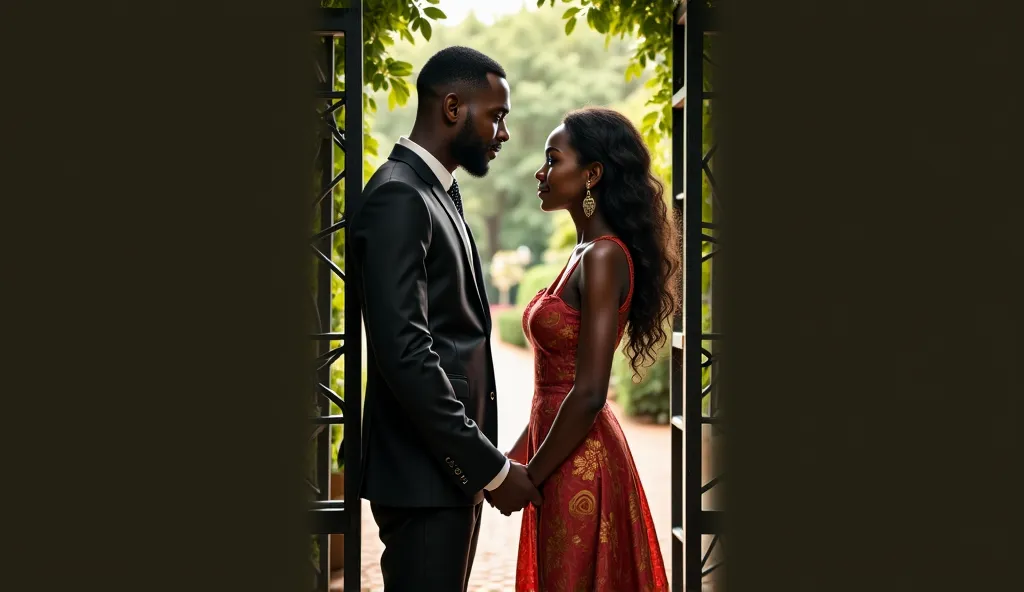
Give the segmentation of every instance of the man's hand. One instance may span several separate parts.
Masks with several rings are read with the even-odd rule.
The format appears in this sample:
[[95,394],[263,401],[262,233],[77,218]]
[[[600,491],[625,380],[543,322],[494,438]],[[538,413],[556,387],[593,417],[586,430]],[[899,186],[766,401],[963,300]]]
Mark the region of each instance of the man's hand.
[[523,509],[529,503],[539,506],[542,502],[541,494],[532,482],[525,466],[512,460],[507,476],[499,487],[489,493],[491,504],[495,507],[504,515],[508,516]]

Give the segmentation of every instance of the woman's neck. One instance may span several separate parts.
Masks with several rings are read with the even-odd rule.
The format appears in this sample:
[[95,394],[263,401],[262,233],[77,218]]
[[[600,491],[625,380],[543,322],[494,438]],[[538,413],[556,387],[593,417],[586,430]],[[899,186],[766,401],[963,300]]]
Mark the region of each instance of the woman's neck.
[[574,211],[573,216],[576,227],[578,245],[588,243],[601,236],[612,234],[611,229],[597,211],[592,217],[587,218],[580,212],[578,216]]

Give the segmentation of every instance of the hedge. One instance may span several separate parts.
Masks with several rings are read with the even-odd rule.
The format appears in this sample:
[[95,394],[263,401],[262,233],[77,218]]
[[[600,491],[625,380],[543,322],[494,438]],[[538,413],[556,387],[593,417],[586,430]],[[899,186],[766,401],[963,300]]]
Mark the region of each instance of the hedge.
[[540,264],[527,269],[521,281],[518,286],[516,301],[516,305],[522,308],[526,306],[540,290],[549,286],[561,270],[563,265],[557,264]]
[[617,352],[613,364],[611,382],[616,394],[616,402],[620,404],[627,415],[649,418],[660,424],[668,424],[670,417],[670,388],[669,365],[671,357],[671,347],[667,345],[660,350],[656,363],[641,370],[642,382],[633,383],[634,374],[629,359],[621,350]]
[[539,291],[550,284],[561,269],[561,265],[542,264],[531,267],[526,271],[522,280],[517,286],[516,295],[516,305],[495,313],[495,320],[500,338],[502,342],[519,347],[527,348],[527,342],[522,330],[522,317],[525,307]]
[[499,336],[502,342],[519,347],[525,348],[527,344],[526,338],[522,330],[522,323],[523,307],[518,306],[505,309],[495,314],[495,318],[497,325]]

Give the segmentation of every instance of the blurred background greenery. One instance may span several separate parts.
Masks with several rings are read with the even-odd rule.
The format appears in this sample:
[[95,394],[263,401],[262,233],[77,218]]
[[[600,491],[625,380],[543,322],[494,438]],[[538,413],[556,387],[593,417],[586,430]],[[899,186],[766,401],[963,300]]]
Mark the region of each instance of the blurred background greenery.
[[[543,163],[545,138],[569,110],[590,105],[606,106],[624,113],[641,129],[654,161],[655,173],[666,186],[665,203],[671,202],[671,34],[674,0],[653,0],[642,4],[617,0],[490,0],[485,3],[469,0],[364,0],[364,181],[386,159],[398,137],[409,133],[415,117],[415,80],[420,68],[433,53],[450,45],[466,45],[480,50],[500,62],[507,71],[513,109],[507,120],[511,136],[486,177],[478,179],[457,171],[469,225],[474,229],[499,338],[512,346],[527,347],[521,328],[522,307],[559,273],[577,240],[572,222],[566,212],[547,213],[540,211],[534,174]],[[668,359],[671,343],[665,343],[657,363],[646,371],[642,382],[636,383],[625,356],[617,356],[612,379],[612,393],[626,413],[667,423],[669,403]],[[336,280],[334,307],[335,330],[340,331],[344,308],[344,294],[340,280]],[[343,236],[337,235],[334,260],[344,268]],[[338,44],[338,87],[344,87],[343,47]],[[711,220],[710,187],[704,186],[705,218]],[[334,195],[338,212],[345,207],[341,189]],[[343,6],[346,0],[322,0],[325,6]],[[705,122],[705,139],[710,146],[711,134]],[[334,382],[344,381],[338,365]],[[710,118],[710,107],[705,105],[705,119]],[[709,273],[703,281],[707,293]]]

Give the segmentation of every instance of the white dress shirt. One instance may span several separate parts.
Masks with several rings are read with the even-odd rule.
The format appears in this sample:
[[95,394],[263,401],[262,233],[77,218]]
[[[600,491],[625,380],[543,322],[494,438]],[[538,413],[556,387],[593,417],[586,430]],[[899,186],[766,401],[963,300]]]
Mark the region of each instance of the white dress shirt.
[[[399,138],[398,144],[407,148],[412,151],[424,161],[435,175],[445,190],[446,194],[451,187],[454,181],[454,176],[428,151],[416,143],[406,137],[403,136]],[[492,491],[502,484],[510,469],[510,462],[507,458],[503,467],[490,483],[483,488],[488,491]]]

